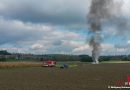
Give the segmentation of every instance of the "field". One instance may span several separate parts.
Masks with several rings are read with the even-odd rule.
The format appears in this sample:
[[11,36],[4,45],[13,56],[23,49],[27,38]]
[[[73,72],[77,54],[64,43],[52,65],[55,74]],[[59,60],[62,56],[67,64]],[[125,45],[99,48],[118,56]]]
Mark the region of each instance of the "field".
[[12,68],[0,69],[0,90],[107,90],[109,85],[115,85],[117,82],[122,81],[127,81],[127,76],[130,75],[130,64],[101,64],[97,65],[87,64],[79,64],[75,67],[73,67],[66,69],[61,69],[58,67],[49,67],[51,68],[45,67],[27,67],[21,68],[23,67],[16,68]]
[[38,67],[42,66],[42,63],[38,62],[0,62],[0,69],[7,68],[18,68],[23,67],[21,68],[26,67]]

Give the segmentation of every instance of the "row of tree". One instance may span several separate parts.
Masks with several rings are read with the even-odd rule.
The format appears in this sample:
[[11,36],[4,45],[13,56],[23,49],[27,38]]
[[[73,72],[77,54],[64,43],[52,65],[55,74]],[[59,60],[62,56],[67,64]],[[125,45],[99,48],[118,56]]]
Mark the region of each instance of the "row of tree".
[[11,53],[10,53],[5,50],[1,50],[0,53],[0,55],[11,55]]
[[[26,55],[25,53],[24,55],[22,54],[18,53],[20,54],[15,54],[16,58],[13,58],[13,60],[17,61],[18,60],[25,60],[23,61],[27,60],[31,60],[42,61],[48,60],[51,59],[49,60],[62,61],[75,61],[88,62],[92,62],[92,58],[88,55],[71,55],[57,54],[53,54],[39,55],[34,55],[30,54],[30,56],[26,57],[28,56],[24,57],[25,54]],[[130,61],[130,55],[119,55],[117,56],[100,56],[99,59],[100,62],[103,61],[118,60],[116,61],[120,60],[125,61]],[[10,58],[6,57],[10,55],[14,56],[15,55],[8,52],[5,50],[4,51],[0,51],[0,61],[9,61],[10,59],[12,60],[12,58],[8,57]]]

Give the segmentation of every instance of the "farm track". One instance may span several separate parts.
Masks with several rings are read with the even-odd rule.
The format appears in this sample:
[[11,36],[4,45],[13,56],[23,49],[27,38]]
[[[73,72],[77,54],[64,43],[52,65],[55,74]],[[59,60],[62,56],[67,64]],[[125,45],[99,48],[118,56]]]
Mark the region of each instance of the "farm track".
[[120,80],[123,81],[127,81],[127,75],[130,75],[130,64],[101,64],[97,65],[85,64],[81,64],[83,65],[79,65],[76,67],[66,69],[62,69],[55,67],[48,68],[42,67],[37,67],[31,68],[33,67],[27,68],[20,68],[4,69],[0,69],[0,90],[111,90],[107,88],[110,85],[114,85],[115,83],[116,82]]

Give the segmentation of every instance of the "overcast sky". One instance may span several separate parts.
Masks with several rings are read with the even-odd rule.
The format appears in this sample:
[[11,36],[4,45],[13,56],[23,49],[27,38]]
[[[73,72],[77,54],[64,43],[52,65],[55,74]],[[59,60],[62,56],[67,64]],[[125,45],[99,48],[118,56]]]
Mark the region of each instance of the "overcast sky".
[[[91,0],[0,0],[0,49],[3,50],[7,50],[11,52],[36,53],[34,54],[87,54],[91,55],[91,47],[89,47],[88,43],[89,37],[87,21],[87,15],[89,11]],[[102,55],[127,54],[130,54],[130,35],[129,28],[126,29],[128,30],[123,30],[119,32],[112,27],[108,25],[108,27],[104,27],[103,30],[104,28],[102,35],[103,39],[102,44]],[[123,2],[122,9],[121,13],[122,17],[127,19],[127,24],[129,27],[130,15],[129,9],[130,7],[130,0],[122,0]]]

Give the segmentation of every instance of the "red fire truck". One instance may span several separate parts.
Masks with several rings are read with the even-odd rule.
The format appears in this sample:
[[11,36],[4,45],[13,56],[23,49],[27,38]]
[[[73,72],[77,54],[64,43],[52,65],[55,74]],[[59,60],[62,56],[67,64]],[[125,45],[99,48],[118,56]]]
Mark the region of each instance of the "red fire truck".
[[46,67],[54,67],[56,65],[56,61],[50,60],[46,60],[48,61],[43,61],[43,65],[41,66]]

